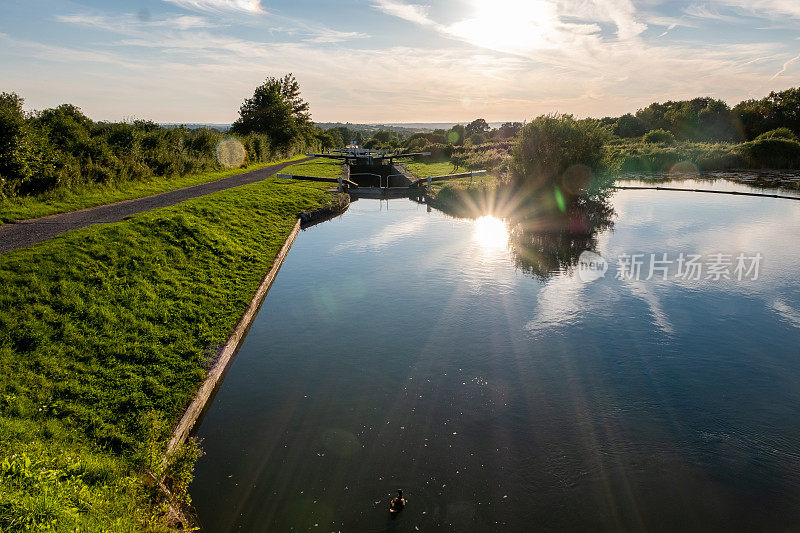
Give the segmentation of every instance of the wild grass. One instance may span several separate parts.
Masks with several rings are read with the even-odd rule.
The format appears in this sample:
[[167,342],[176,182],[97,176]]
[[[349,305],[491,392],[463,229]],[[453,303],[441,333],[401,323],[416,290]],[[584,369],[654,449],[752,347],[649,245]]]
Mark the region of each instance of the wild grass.
[[255,170],[270,165],[298,159],[304,157],[300,155],[291,158],[278,160],[266,163],[255,163],[243,168],[229,169],[181,176],[163,177],[153,177],[138,181],[130,181],[103,183],[87,183],[70,188],[64,187],[54,189],[38,195],[0,199],[0,222],[4,223],[77,210],[95,206],[143,197],[217,180]]
[[[153,419],[166,421],[156,433],[159,450],[167,436],[166,431],[190,401],[214,354],[238,320],[296,220],[298,214],[333,202],[324,184],[271,179],[134,216],[123,222],[84,228],[34,246],[0,255],[0,469],[0,531],[51,527],[55,530],[124,531],[158,529],[159,510],[138,477],[153,445]],[[185,474],[175,482],[185,484]]]

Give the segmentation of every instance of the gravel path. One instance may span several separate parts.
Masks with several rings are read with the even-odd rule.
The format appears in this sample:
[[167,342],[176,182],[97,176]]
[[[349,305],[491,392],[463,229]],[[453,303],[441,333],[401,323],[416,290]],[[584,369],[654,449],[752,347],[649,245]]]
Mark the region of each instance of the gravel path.
[[278,172],[286,167],[312,159],[307,158],[269,166],[249,172],[213,181],[149,196],[80,210],[33,219],[19,221],[0,226],[0,253],[6,252],[38,243],[72,230],[100,223],[107,223],[120,221],[128,216],[157,208],[169,206],[194,198],[231,188],[260,181]]

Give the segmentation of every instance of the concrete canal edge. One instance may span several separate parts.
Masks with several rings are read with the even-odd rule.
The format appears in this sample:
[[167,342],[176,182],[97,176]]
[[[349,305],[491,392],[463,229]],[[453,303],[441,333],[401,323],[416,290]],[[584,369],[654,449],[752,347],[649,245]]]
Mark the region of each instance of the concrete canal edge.
[[245,311],[226,341],[218,351],[214,362],[191,402],[175,427],[167,446],[165,461],[190,434],[198,420],[213,398],[259,310],[289,251],[301,229],[342,214],[349,206],[349,196],[340,194],[335,204],[299,215],[291,231],[277,254],[271,267],[264,277]]

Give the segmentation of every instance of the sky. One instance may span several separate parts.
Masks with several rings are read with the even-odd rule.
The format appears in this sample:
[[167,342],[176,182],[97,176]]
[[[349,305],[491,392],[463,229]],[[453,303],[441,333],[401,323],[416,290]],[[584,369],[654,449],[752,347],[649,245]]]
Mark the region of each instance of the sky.
[[481,117],[489,121],[526,120],[551,112],[600,117],[632,112],[654,102],[712,95],[732,103],[800,85],[800,0],[414,0],[342,0],[325,2],[269,0],[4,0],[0,20],[0,91],[19,93],[30,111],[72,102],[95,120],[146,119],[164,123],[229,123],[236,119],[239,106],[265,78],[293,72],[317,122],[462,122]]

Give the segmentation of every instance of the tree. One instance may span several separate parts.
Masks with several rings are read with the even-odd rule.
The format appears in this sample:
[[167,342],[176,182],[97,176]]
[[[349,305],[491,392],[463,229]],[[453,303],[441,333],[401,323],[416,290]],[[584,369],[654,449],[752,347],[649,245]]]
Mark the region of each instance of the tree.
[[484,134],[490,130],[490,128],[485,119],[480,118],[473,121],[466,125],[465,130],[467,136],[471,136],[477,134]]
[[279,81],[280,93],[283,97],[291,106],[292,110],[292,114],[297,122],[302,125],[311,124],[311,116],[309,110],[309,104],[303,100],[300,94],[300,87],[298,82],[292,74],[288,73]]
[[13,194],[23,182],[30,178],[31,170],[29,166],[30,144],[27,140],[25,119],[23,108],[24,99],[15,93],[7,93],[3,92],[0,96],[0,194]]
[[639,119],[633,115],[629,113],[618,118],[613,125],[613,133],[620,137],[626,138],[641,137],[645,132],[645,127]]
[[284,147],[289,145],[300,136],[300,128],[296,117],[293,112],[293,103],[286,97],[284,89],[284,80],[279,80],[275,78],[268,78],[264,83],[255,89],[253,97],[247,99],[240,108],[239,117],[232,125],[231,131],[238,134],[259,133],[264,133],[268,135],[274,145]]
[[498,134],[501,139],[508,139],[516,136],[522,127],[522,123],[518,122],[507,122],[502,124],[498,130]]
[[678,140],[734,140],[739,137],[730,108],[725,102],[708,97],[703,97],[685,101],[670,101],[663,103],[654,103],[647,107],[638,111],[635,118],[639,120],[647,131],[661,129],[671,132]]
[[733,113],[747,140],[753,139],[766,132],[785,126],[800,136],[800,88],[793,88],[784,91],[772,92],[766,97],[760,100],[746,100],[734,107]]
[[455,145],[462,145],[466,136],[466,131],[464,126],[460,124],[455,124],[447,133],[447,138],[448,144]]

